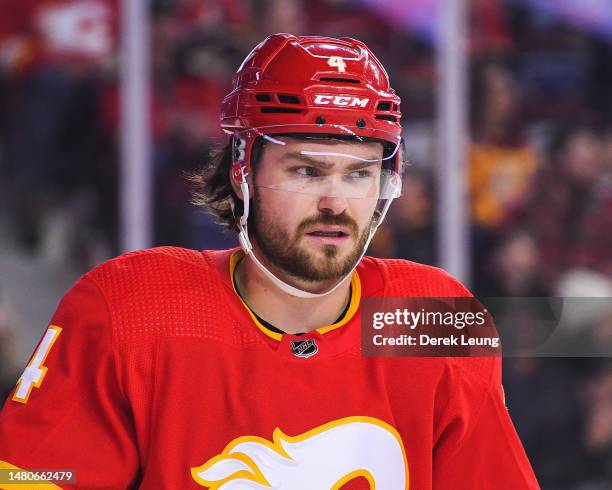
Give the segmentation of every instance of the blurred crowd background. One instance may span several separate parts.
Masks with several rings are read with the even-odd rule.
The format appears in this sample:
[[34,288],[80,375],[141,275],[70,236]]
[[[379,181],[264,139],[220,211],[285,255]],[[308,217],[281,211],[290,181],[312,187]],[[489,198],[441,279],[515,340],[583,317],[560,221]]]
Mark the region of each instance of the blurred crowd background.
[[[479,296],[612,296],[612,2],[606,1],[471,0],[468,47],[470,56],[470,140],[467,164],[471,212],[472,290]],[[118,37],[119,7],[116,0],[0,0],[0,381],[3,398],[13,386],[62,294],[81,272],[118,253]],[[237,241],[189,203],[190,189],[184,174],[203,166],[209,151],[225,142],[218,124],[220,102],[242,58],[268,34],[276,32],[354,37],[365,41],[383,62],[402,100],[403,123],[411,162],[402,198],[392,206],[388,222],[371,247],[370,254],[436,264],[436,129],[435,0],[152,0],[152,133],[154,141],[155,201],[155,245],[176,245],[200,249],[233,246]],[[505,358],[504,379],[507,405],[543,489],[561,490],[612,489],[612,363],[609,358]],[[581,317],[579,328],[592,330],[603,343],[612,339],[612,314]]]

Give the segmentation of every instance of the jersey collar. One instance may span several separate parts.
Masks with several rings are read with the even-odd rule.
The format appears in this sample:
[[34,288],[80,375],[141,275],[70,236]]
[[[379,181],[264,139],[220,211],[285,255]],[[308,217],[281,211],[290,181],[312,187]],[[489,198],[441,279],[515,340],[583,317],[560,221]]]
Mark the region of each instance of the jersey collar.
[[[351,296],[348,308],[346,313],[341,320],[333,324],[321,327],[312,331],[322,335],[337,329],[349,323],[357,311],[359,307],[361,296],[361,282],[356,269],[351,276]],[[233,290],[250,316],[255,325],[266,335],[271,338],[278,341],[282,341],[284,335],[289,335],[275,332],[265,327],[258,319],[246,303],[245,303],[237,292],[234,282],[234,273],[237,263],[244,257],[244,253],[241,249],[237,249],[230,255],[229,266],[229,276]]]

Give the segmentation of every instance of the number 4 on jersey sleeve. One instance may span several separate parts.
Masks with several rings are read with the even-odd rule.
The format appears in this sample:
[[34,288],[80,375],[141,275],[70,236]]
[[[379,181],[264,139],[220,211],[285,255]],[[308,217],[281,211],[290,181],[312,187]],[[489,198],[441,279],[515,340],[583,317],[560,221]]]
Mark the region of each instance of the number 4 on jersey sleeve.
[[60,326],[51,325],[48,328],[33,356],[30,362],[19,379],[12,400],[18,402],[27,403],[29,397],[33,387],[40,387],[47,371],[47,367],[43,365],[48,355],[50,350],[57,339],[62,330]]

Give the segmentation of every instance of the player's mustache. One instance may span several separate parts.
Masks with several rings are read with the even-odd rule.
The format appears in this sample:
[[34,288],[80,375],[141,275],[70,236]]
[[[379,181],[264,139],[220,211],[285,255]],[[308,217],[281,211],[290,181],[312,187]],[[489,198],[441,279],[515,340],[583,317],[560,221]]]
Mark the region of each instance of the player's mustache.
[[348,227],[352,233],[356,235],[358,232],[358,226],[356,222],[345,214],[334,215],[328,214],[322,214],[322,215],[304,220],[298,227],[297,232],[299,234],[303,233],[309,228],[319,225],[333,225]]

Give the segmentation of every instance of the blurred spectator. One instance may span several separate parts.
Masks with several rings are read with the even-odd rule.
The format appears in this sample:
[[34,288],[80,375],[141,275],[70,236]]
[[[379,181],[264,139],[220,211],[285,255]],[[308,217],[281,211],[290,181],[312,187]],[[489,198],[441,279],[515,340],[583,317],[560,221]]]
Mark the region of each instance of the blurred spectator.
[[478,280],[478,292],[482,295],[494,297],[544,297],[550,295],[551,291],[545,287],[541,280],[541,266],[543,259],[533,236],[526,230],[518,229],[512,231],[509,236],[502,240],[494,251],[488,262],[482,268],[482,273]]
[[[549,163],[539,173],[532,183],[530,192],[526,199],[515,208],[505,225],[505,229],[511,230],[517,226],[529,229],[535,238],[541,255],[547,259],[541,262],[544,282],[549,287],[553,287],[560,275],[570,267],[581,266],[598,266],[599,260],[605,260],[609,250],[598,252],[590,236],[601,230],[593,229],[592,221],[597,221],[593,211],[596,201],[596,190],[603,168],[603,148],[601,138],[597,130],[587,125],[578,125],[562,129],[553,140],[549,154]],[[609,215],[601,218],[605,223],[612,219]],[[609,234],[612,227],[606,227],[601,232]]]
[[509,51],[513,46],[513,42],[511,34],[508,28],[502,3],[502,0],[471,0],[470,3],[470,50],[472,56],[476,56],[491,52],[500,53]]
[[612,279],[592,270],[575,268],[568,271],[560,278],[555,295],[564,299],[561,328],[559,340],[566,343],[571,350],[579,355],[608,358],[612,356]]
[[581,406],[585,413],[585,421],[582,438],[586,451],[585,463],[583,467],[583,480],[586,488],[610,488],[612,484],[612,368],[609,364],[600,366],[600,371],[585,384],[584,395]]
[[4,0],[2,6],[3,14],[0,18],[0,67],[18,76],[30,72],[43,71],[48,68],[59,66],[76,71],[85,72],[93,67],[108,64],[112,59],[115,47],[116,25],[116,0]]
[[10,390],[14,387],[15,368],[16,360],[13,356],[14,341],[12,332],[9,328],[8,321],[8,317],[6,313],[6,307],[0,283],[0,396],[2,401],[6,399]]
[[504,360],[504,387],[506,395],[506,405],[527,452],[534,464],[534,470],[543,489],[566,490],[577,490],[577,483],[589,474],[585,471],[586,456],[581,443],[581,423],[582,415],[579,402],[582,370],[584,363],[580,360],[568,360],[549,358],[509,358]]
[[473,218],[476,224],[492,229],[498,225],[507,209],[522,197],[538,165],[534,153],[525,140],[525,133],[520,114],[521,102],[516,80],[509,69],[499,64],[487,64],[477,75],[477,82],[473,91],[474,103],[474,126],[472,135],[473,141],[470,147],[469,168],[470,193]]
[[[112,66],[116,41],[116,5],[114,0],[31,0],[21,1],[9,0],[3,3],[3,14],[0,23],[0,67],[13,81],[11,103],[8,108],[11,124],[6,139],[6,155],[10,164],[7,171],[8,181],[0,191],[10,196],[12,225],[22,246],[34,250],[47,243],[43,224],[48,216],[62,212],[66,203],[85,192],[90,194],[90,201],[95,201],[96,172],[101,155],[96,102],[96,76]],[[97,209],[94,204],[94,210],[83,223],[93,223]],[[73,244],[63,244],[64,250],[71,250]]]
[[597,173],[596,181],[593,185],[593,191],[584,221],[584,237],[578,254],[581,264],[612,278],[612,128],[607,129],[603,142],[603,152],[601,164],[593,163],[594,169]]

